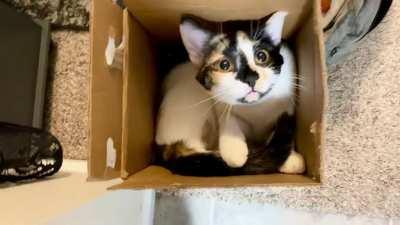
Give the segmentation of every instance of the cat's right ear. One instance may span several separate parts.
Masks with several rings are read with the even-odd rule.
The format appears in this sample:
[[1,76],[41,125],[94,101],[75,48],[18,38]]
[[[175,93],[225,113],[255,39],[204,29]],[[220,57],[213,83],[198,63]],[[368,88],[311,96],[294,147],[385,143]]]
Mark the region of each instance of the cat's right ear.
[[183,16],[181,20],[180,29],[180,34],[184,45],[189,55],[191,61],[194,65],[199,66],[202,64],[205,56],[205,51],[207,43],[210,39],[213,33],[204,26],[201,25],[201,21],[198,21],[198,19],[192,16]]

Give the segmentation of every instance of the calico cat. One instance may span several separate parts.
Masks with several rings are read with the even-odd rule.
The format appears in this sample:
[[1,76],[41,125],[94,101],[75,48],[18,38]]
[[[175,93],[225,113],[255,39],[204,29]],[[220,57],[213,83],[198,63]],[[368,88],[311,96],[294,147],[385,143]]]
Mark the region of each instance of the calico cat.
[[181,38],[191,61],[177,66],[169,73],[164,82],[163,98],[158,117],[156,142],[160,149],[157,153],[157,162],[178,174],[198,176],[219,176],[245,174],[255,174],[279,172],[286,173],[303,173],[305,169],[304,158],[294,150],[294,102],[296,65],[294,57],[290,49],[281,40],[284,20],[287,13],[279,11],[265,18],[255,21],[230,21],[222,23],[215,23],[193,16],[183,15],[180,26]]

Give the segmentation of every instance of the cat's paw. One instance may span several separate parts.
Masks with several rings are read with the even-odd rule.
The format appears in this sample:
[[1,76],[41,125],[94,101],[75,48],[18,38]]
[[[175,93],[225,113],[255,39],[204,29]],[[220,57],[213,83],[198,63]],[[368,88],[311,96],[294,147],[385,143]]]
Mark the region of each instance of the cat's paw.
[[290,154],[282,166],[279,168],[279,172],[283,173],[292,174],[300,174],[305,172],[305,161],[302,155],[293,150],[292,150]]
[[239,138],[230,136],[221,136],[219,142],[220,152],[221,156],[226,163],[231,167],[236,168],[241,167],[246,163],[248,154],[248,148],[246,142]]

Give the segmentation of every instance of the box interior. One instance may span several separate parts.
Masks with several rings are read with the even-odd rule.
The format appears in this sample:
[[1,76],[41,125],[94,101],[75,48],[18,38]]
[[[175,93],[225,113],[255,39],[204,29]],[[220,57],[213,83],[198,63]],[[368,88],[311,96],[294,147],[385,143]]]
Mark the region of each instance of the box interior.
[[[321,134],[323,121],[324,101],[323,52],[321,32],[319,28],[319,1],[296,0],[280,1],[267,0],[262,2],[254,0],[245,1],[235,0],[227,1],[221,0],[210,2],[205,0],[195,1],[171,0],[162,2],[154,0],[125,0],[127,8],[122,12],[115,9],[114,14],[104,16],[116,22],[105,21],[99,15],[115,6],[106,1],[94,4],[92,23],[92,51],[105,49],[106,40],[97,41],[96,38],[107,39],[107,29],[115,25],[125,43],[123,69],[121,74],[117,71],[111,71],[97,61],[92,53],[91,124],[91,139],[89,174],[90,178],[103,178],[118,175],[127,180],[113,188],[153,188],[176,187],[225,187],[263,185],[308,185],[319,184]],[[219,177],[192,177],[175,175],[163,168],[151,165],[154,144],[155,120],[160,96],[158,92],[162,76],[173,64],[183,60],[182,55],[177,56],[171,51],[171,59],[168,64],[158,59],[171,49],[179,49],[183,52],[179,37],[178,26],[181,14],[190,13],[215,21],[257,19],[278,10],[287,10],[289,14],[285,23],[284,36],[290,43],[297,57],[298,73],[302,80],[303,89],[298,92],[298,102],[296,110],[297,123],[296,146],[298,151],[304,155],[307,165],[307,173],[302,175],[269,174],[265,175]],[[113,137],[117,155],[117,164],[114,169],[106,166],[107,154],[104,149],[106,137]],[[93,110],[104,110],[99,106],[109,107],[114,106],[101,112]],[[175,43],[168,47],[165,43]],[[98,86],[102,86],[104,90],[98,90]],[[106,124],[113,127],[106,128]]]
[[[120,176],[121,161],[120,158],[121,153],[122,115],[122,72],[115,69],[111,69],[106,66],[104,53],[106,48],[109,35],[111,31],[118,37],[122,37],[122,11],[118,6],[107,0],[94,1],[92,5],[90,24],[90,54],[91,58],[90,71],[91,76],[90,87],[90,101],[89,122],[90,126],[89,135],[89,152],[88,175],[88,180],[105,179],[114,178]],[[113,167],[107,166],[107,139],[113,140],[113,145],[115,150],[116,162]]]

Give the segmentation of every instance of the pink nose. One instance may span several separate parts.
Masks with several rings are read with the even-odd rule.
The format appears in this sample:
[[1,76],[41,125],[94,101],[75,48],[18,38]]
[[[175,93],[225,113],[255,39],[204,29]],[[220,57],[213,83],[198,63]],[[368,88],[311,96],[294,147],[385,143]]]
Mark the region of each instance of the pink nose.
[[252,102],[258,100],[259,96],[259,93],[254,91],[251,91],[246,97],[245,99],[249,102]]

